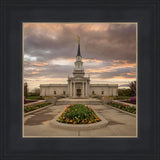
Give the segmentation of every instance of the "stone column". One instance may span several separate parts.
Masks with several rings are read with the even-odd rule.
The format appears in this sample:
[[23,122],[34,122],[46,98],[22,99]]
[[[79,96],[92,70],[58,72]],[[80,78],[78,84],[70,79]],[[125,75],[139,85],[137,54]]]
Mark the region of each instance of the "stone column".
[[70,86],[70,95],[72,98],[72,82],[71,80],[69,84]]
[[75,93],[75,81],[74,83],[74,88],[73,86],[74,91],[73,89],[74,97],[76,96]]
[[73,88],[74,86],[73,85],[73,81],[72,84],[72,98],[73,96],[73,90],[74,92]]
[[86,96],[88,96],[87,89],[88,91],[88,86],[86,81]]
[[82,82],[82,88],[83,86],[82,93],[83,98],[84,96],[84,82]]
[[68,96],[70,96],[70,81],[68,81]]

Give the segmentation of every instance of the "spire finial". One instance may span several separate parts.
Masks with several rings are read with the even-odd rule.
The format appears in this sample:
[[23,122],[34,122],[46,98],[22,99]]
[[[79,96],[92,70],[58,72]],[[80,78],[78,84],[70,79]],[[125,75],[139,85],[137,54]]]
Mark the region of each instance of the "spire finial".
[[78,44],[80,44],[80,36],[78,36]]
[[77,56],[81,56],[80,51],[80,36],[76,36],[78,37],[78,49]]

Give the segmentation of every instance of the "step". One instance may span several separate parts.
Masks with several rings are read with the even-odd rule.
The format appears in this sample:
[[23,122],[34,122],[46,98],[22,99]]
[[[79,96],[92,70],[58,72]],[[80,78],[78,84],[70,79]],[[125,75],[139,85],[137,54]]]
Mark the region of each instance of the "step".
[[98,99],[94,100],[96,99],[60,99],[62,100],[58,100],[56,103],[56,105],[64,105],[77,104],[92,105],[98,105],[103,104],[101,100],[96,100]]

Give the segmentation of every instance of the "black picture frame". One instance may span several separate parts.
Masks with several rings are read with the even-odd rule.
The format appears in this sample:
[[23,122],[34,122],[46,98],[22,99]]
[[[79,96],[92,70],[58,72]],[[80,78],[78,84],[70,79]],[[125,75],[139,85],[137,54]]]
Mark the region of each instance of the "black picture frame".
[[[160,43],[159,38],[160,36],[159,31],[160,27],[159,22],[160,18],[159,13],[159,0],[136,0],[132,1],[126,0],[107,0],[84,0],[86,1],[78,0],[77,1],[67,0],[69,1],[61,0],[0,0],[1,3],[0,8],[1,33],[0,70],[0,102],[1,106],[0,125],[0,160],[19,160],[31,160],[70,159],[99,160],[103,159],[116,160],[160,160],[160,133],[159,82],[159,67],[159,50]],[[138,22],[138,107],[138,138],[22,138],[22,70],[22,22]]]

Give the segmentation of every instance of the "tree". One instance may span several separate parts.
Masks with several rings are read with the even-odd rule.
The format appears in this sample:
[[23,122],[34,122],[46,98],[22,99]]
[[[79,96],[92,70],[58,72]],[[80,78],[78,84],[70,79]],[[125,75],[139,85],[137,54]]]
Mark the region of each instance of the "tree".
[[26,81],[24,84],[24,96],[27,97],[28,95],[28,85]]
[[118,89],[118,96],[131,96],[131,89]]
[[136,96],[136,81],[131,82],[129,84],[129,88],[130,86],[132,96]]
[[35,88],[35,92],[34,90],[36,96],[40,96],[40,88]]

